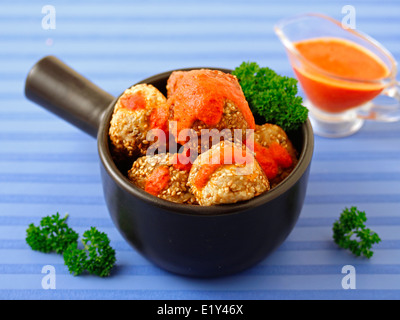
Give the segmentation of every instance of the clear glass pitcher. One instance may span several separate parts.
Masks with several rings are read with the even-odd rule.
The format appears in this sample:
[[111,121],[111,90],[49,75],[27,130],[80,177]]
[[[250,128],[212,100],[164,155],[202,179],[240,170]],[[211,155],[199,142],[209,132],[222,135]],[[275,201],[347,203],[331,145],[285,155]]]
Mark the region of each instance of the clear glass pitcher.
[[[389,51],[376,41],[368,36],[356,30],[344,28],[340,22],[321,14],[309,13],[278,21],[274,29],[286,49],[292,67],[306,96],[304,103],[309,109],[309,115],[315,134],[326,137],[341,137],[351,135],[359,130],[366,119],[371,120],[391,122],[400,121],[400,96],[399,83],[396,79],[397,69],[397,63]],[[312,42],[316,45],[327,45],[327,43],[339,42],[356,52],[365,54],[384,68],[381,75],[375,77],[359,76],[369,70],[372,65],[362,63],[363,59],[355,59],[351,67],[356,68],[360,71],[356,76],[347,74],[343,76],[340,72],[340,59],[343,59],[343,55],[338,55],[338,51],[331,50],[329,54],[318,57],[325,60],[317,63],[300,51],[301,45]],[[378,96],[388,96],[391,103],[378,103]],[[333,62],[329,69],[325,66],[331,58]],[[328,52],[325,46],[324,50]]]

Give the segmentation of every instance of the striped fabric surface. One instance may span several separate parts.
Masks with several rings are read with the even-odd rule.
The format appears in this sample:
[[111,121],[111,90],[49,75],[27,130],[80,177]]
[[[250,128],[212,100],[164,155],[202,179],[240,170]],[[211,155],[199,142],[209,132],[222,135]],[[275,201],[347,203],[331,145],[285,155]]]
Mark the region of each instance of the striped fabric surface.
[[[108,92],[117,95],[134,83],[151,75],[176,68],[200,66],[234,68],[244,61],[255,61],[282,74],[293,76],[283,48],[273,31],[273,26],[279,19],[300,13],[321,12],[341,21],[343,6],[350,4],[356,9],[356,28],[377,39],[400,61],[400,1],[355,0],[349,1],[285,0],[278,1],[242,0],[94,1],[53,0],[49,2],[21,0],[2,0],[0,9],[0,299],[302,299],[400,299],[400,123],[368,123],[355,135],[340,139],[315,138],[315,150],[305,203],[298,223],[281,247],[257,266],[234,276],[216,279],[193,279],[173,275],[149,263],[125,242],[112,224],[103,199],[99,170],[96,141],[74,127],[27,100],[24,95],[24,81],[31,66],[44,55],[55,55]],[[107,233],[117,254],[117,264],[111,277],[105,279],[86,275],[74,277],[70,275],[60,255],[33,252],[25,242],[26,229],[29,223],[38,223],[42,216],[69,213],[69,224],[80,234],[92,225]],[[374,247],[375,254],[370,260],[355,257],[332,242],[332,225],[344,208],[354,205],[367,213],[367,225],[381,236],[382,242]],[[57,13],[55,29],[43,29],[43,6],[51,4]],[[342,267],[352,264],[356,271],[356,289],[344,289]],[[56,289],[44,289],[42,268],[47,265],[55,266],[56,274]]]

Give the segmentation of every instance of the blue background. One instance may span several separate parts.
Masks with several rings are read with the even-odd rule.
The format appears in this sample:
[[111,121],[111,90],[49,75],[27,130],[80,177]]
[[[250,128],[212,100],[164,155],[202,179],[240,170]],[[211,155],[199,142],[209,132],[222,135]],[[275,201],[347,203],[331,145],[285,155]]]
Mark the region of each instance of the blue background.
[[[255,61],[282,74],[293,75],[283,48],[273,31],[273,26],[279,19],[300,13],[317,12],[326,14],[340,21],[344,15],[341,11],[348,1],[242,0],[96,1],[52,1],[2,0],[0,6],[0,299],[306,299],[398,299],[400,293],[400,123],[367,123],[356,135],[340,139],[315,138],[315,150],[305,204],[298,222],[293,231],[280,248],[257,266],[234,276],[217,279],[192,279],[170,274],[149,263],[124,241],[112,224],[103,199],[95,140],[79,130],[26,99],[23,92],[26,75],[34,63],[45,55],[55,55],[108,92],[117,95],[134,83],[154,74],[176,68],[201,66],[234,68],[244,61]],[[70,213],[69,224],[81,234],[92,224],[108,234],[117,253],[117,264],[111,277],[104,279],[86,275],[75,277],[69,274],[60,255],[33,252],[25,243],[25,230],[30,222],[39,223],[41,216]],[[377,39],[400,61],[400,1],[351,0],[356,10],[356,28]],[[375,246],[375,254],[371,260],[355,257],[335,245],[332,240],[332,225],[344,208],[354,205],[368,214],[367,225],[381,236],[382,242]],[[341,272],[343,265],[353,265],[356,270],[356,290],[343,290],[341,283],[344,276]],[[52,4],[56,10],[56,30],[42,29],[42,6]],[[56,290],[42,289],[42,268],[50,264],[56,269]]]

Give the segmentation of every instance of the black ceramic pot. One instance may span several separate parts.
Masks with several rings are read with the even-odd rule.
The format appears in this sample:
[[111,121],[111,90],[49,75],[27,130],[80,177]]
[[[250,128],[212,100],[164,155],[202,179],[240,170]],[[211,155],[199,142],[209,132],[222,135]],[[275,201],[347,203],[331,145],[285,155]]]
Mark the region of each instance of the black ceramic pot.
[[[309,120],[297,131],[290,133],[289,137],[299,152],[299,161],[297,166],[283,182],[273,189],[251,200],[233,204],[213,206],[196,206],[173,203],[153,196],[134,186],[119,169],[112,159],[109,146],[108,130],[116,98],[96,86],[53,56],[48,56],[37,62],[30,71],[26,80],[25,94],[28,98],[70,122],[97,139],[102,182],[105,200],[114,223],[127,242],[151,262],[168,271],[182,275],[200,277],[211,277],[229,275],[246,269],[258,263],[280,246],[295,226],[302,208],[306,192],[314,144],[313,132]],[[152,84],[165,94],[167,80],[171,71],[153,76],[140,82]],[[231,70],[219,69],[226,72]]]

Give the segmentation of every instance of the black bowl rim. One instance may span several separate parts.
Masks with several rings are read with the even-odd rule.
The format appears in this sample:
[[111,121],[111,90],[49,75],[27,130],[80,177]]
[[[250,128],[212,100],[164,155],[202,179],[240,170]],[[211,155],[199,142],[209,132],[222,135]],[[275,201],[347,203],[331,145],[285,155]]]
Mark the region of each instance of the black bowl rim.
[[[236,214],[262,205],[269,202],[285,193],[294,186],[303,175],[311,164],[314,148],[314,135],[309,118],[302,125],[301,129],[304,139],[302,150],[298,153],[300,154],[298,163],[289,175],[278,185],[274,188],[258,196],[248,200],[230,204],[225,204],[209,206],[182,204],[176,203],[156,197],[135,186],[117,167],[112,158],[109,146],[108,130],[111,117],[118,96],[105,111],[99,128],[97,140],[98,144],[98,152],[103,166],[107,172],[117,184],[121,188],[135,197],[149,204],[171,212],[179,214],[203,216],[214,216],[230,214]],[[193,67],[189,68],[176,69],[160,73],[136,83],[151,83],[155,81],[163,79],[173,71],[184,71],[204,68],[220,70],[226,72],[232,72],[230,69],[207,67]]]

